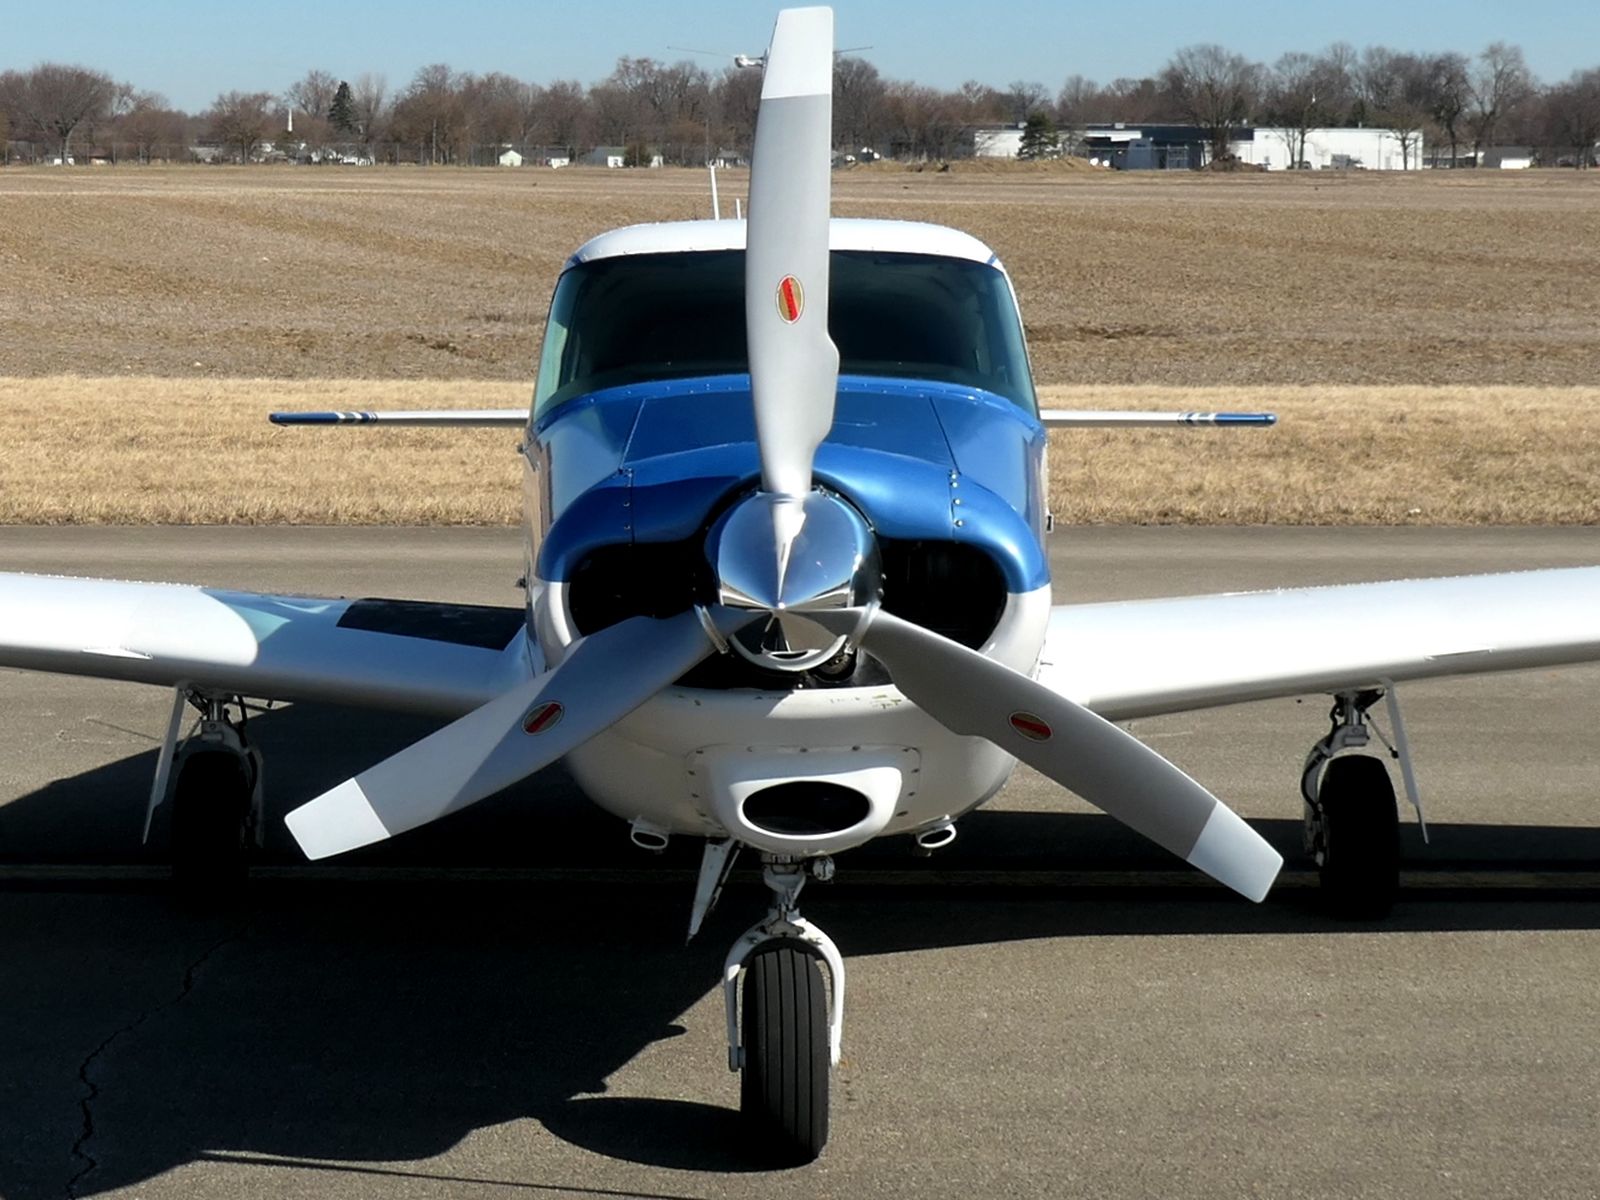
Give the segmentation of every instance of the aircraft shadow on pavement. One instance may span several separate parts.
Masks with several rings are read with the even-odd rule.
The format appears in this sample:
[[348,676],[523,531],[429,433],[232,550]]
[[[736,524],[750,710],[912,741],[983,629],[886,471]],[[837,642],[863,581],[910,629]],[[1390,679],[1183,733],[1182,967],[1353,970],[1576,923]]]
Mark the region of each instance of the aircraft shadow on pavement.
[[[698,940],[684,948],[690,848],[653,860],[626,846],[622,823],[597,812],[561,773],[362,857],[367,864],[521,864],[659,867],[671,888],[632,877],[625,884],[472,881],[258,882],[239,912],[205,917],[175,912],[157,888],[8,888],[0,897],[8,986],[1,988],[0,1195],[15,1198],[106,1192],[206,1158],[375,1164],[428,1160],[484,1127],[529,1117],[568,1142],[606,1156],[664,1167],[733,1172],[761,1169],[741,1149],[732,1075],[722,1104],[606,1094],[607,1079],[654,1043],[681,1034],[678,1018],[716,987],[724,950],[765,905],[759,884],[736,882]],[[844,857],[840,885],[808,891],[805,908],[853,956],[1048,937],[1136,934],[1278,934],[1343,929],[1294,896],[1254,907],[1217,890],[1008,887],[1007,874],[1106,863],[1138,870],[1168,866],[1108,819],[1089,814],[972,813],[955,848],[925,863],[893,843]],[[428,731],[429,723],[290,708],[257,719],[253,730],[268,754],[270,860],[295,860],[280,825],[283,810]],[[143,754],[52,785],[4,806],[5,858],[52,857],[52,828],[71,846],[108,849],[112,836],[79,837],[74,822],[137,833],[154,754]],[[1600,902],[1445,903],[1409,895],[1384,929],[1600,928]],[[1600,830],[1435,828],[1435,846],[1543,863],[1557,844],[1568,862],[1600,860]],[[1298,837],[1298,821],[1260,823],[1287,850]],[[872,880],[928,870],[928,885],[875,886]],[[536,1185],[582,1192],[575,1179]]]

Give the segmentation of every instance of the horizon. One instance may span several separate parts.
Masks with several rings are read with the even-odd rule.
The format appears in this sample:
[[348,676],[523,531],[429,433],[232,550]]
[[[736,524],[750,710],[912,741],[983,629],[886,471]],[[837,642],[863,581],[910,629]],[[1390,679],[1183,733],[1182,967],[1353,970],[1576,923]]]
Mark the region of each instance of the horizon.
[[[384,75],[392,94],[403,89],[421,68],[435,62],[478,75],[499,71],[531,84],[572,78],[587,86],[603,81],[621,57],[695,61],[714,75],[737,53],[760,54],[780,5],[758,10],[729,0],[684,0],[668,9],[609,0],[546,12],[497,0],[458,0],[447,28],[432,28],[433,7],[418,0],[399,0],[381,9],[347,5],[332,12],[304,0],[281,0],[268,27],[241,33],[229,14],[197,0],[171,0],[155,12],[100,0],[84,0],[70,24],[37,7],[10,18],[0,70],[26,70],[44,61],[84,66],[165,97],[173,107],[197,115],[227,91],[282,93],[313,68],[352,81],[363,74]],[[1001,89],[1014,80],[1040,81],[1054,94],[1074,74],[1098,82],[1155,76],[1175,50],[1209,41],[1268,65],[1285,51],[1316,52],[1337,41],[1422,53],[1452,50],[1474,56],[1492,41],[1520,45],[1535,76],[1548,85],[1600,63],[1600,6],[1584,11],[1545,0],[1530,0],[1510,15],[1494,0],[1415,4],[1401,13],[1375,0],[1352,0],[1335,13],[1295,14],[1291,35],[1275,32],[1289,21],[1267,0],[1238,0],[1203,14],[1173,0],[1150,0],[1122,9],[1072,9],[1039,0],[1020,0],[974,25],[970,6],[951,0],[867,0],[835,7],[839,45],[872,63],[884,77],[950,90],[971,79]],[[610,41],[592,36],[588,29],[627,29]]]

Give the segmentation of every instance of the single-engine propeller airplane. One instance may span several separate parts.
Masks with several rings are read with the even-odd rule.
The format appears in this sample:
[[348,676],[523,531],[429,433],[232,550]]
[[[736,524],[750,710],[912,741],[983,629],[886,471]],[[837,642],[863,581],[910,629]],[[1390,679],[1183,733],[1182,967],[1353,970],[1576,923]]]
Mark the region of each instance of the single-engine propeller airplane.
[[1385,701],[1411,799],[1416,797],[1394,686],[1411,679],[1600,659],[1600,567],[1053,608],[1045,547],[1047,427],[1270,424],[1267,414],[1039,412],[1012,285],[994,253],[969,235],[928,224],[830,219],[832,11],[783,10],[765,58],[747,218],[626,227],[595,238],[573,254],[555,285],[531,411],[275,414],[281,424],[511,425],[525,429],[526,606],[510,610],[391,600],[333,600],[85,579],[0,575],[0,664],[171,687],[175,699],[150,804],[172,802],[174,878],[192,883],[231,869],[260,820],[257,756],[232,714],[247,698],[322,701],[437,714],[453,722],[288,813],[287,826],[307,856],[319,859],[404,833],[486,798],[563,757],[586,792],[651,849],[678,835],[706,842],[690,920],[696,930],[741,849],[759,855],[772,907],[727,954],[724,977],[730,1067],[742,1073],[741,1107],[771,1144],[793,1159],[814,1159],[828,1138],[828,1074],[841,1049],[845,971],[835,944],[798,912],[804,882],[833,875],[833,855],[879,837],[904,834],[929,851],[951,842],[957,819],[997,793],[1019,759],[1253,901],[1264,898],[1282,865],[1279,853],[1204,787],[1112,722],[1278,696],[1331,694],[1333,728],[1313,746],[1302,770],[1307,839],[1332,902],[1350,913],[1386,911],[1398,882],[1397,800],[1384,763],[1363,755],[1373,705]]

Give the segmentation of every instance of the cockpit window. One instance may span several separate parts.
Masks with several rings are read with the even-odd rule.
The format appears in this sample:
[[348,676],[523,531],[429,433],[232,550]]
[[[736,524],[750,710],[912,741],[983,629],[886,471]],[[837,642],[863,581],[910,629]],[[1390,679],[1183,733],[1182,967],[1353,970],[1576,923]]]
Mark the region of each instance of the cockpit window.
[[[594,390],[646,381],[747,372],[742,250],[624,256],[597,260],[570,268],[559,282],[549,315],[536,392],[536,412]],[[1005,274],[992,265],[940,256],[836,250],[831,255],[829,329],[841,355],[841,373],[939,381],[993,392],[1034,413],[1036,402],[1016,306]]]

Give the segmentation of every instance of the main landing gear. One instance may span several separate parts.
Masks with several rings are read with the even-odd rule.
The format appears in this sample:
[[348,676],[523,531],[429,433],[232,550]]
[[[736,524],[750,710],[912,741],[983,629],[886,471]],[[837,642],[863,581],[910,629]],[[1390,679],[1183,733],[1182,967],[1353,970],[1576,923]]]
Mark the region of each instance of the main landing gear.
[[795,860],[763,855],[763,879],[774,895],[768,914],[736,942],[724,962],[724,986],[730,1069],[741,1073],[741,1112],[765,1151],[775,1162],[787,1165],[810,1162],[819,1156],[829,1136],[829,1069],[839,1062],[843,1022],[844,972],[842,958],[830,938],[798,914],[797,897],[808,877],[829,880],[834,872],[831,858]]
[[[227,906],[241,897],[247,879],[248,855],[260,843],[261,788],[261,755],[245,738],[246,709],[242,699],[205,695],[181,688],[175,692],[173,711],[161,751],[144,832],[148,839],[151,815],[170,790],[170,840],[172,892],[177,903],[194,910],[209,910]],[[192,707],[201,714],[194,729],[179,743],[184,718]],[[230,706],[238,708],[237,720],[230,715]]]
[[[1400,858],[1398,809],[1395,790],[1384,762],[1377,756],[1356,754],[1334,757],[1344,750],[1366,747],[1374,730],[1369,727],[1368,710],[1386,694],[1380,689],[1337,694],[1330,714],[1331,732],[1311,749],[1302,772],[1305,846],[1318,867],[1323,904],[1334,915],[1350,919],[1377,919],[1390,913],[1398,891]],[[1404,730],[1391,687],[1386,700],[1397,746],[1388,747],[1392,756],[1399,759],[1410,799],[1421,816]]]

